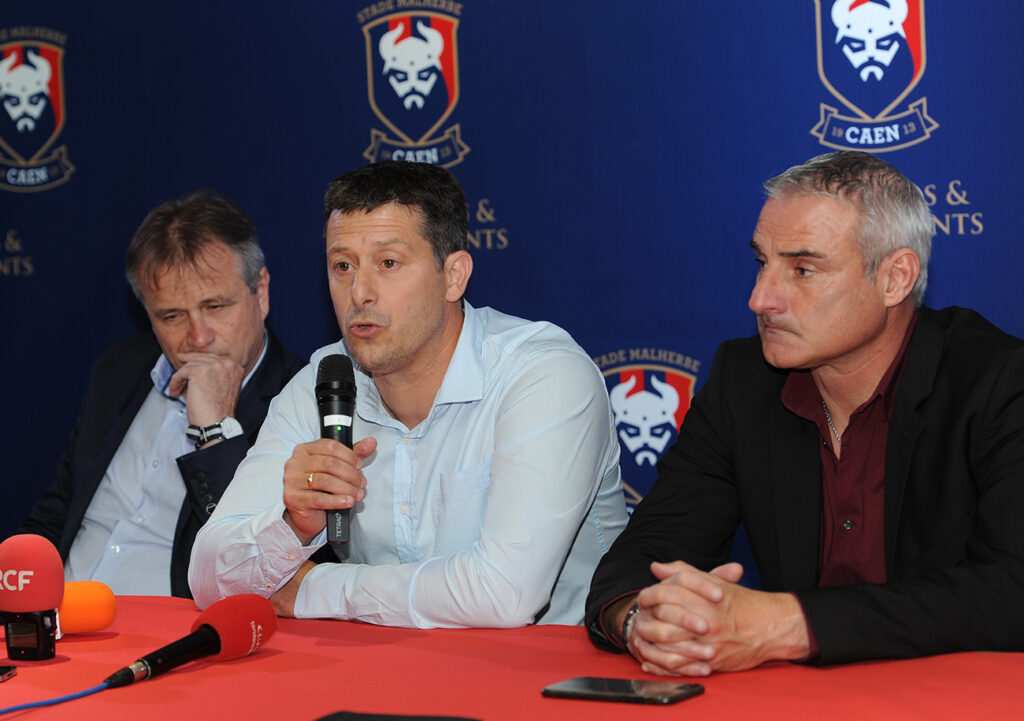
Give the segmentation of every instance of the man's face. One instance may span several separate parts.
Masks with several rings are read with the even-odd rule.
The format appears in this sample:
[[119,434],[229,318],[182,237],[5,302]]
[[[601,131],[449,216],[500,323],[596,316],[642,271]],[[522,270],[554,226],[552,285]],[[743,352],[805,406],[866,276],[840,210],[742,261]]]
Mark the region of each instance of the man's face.
[[454,253],[446,260],[444,269],[437,268],[430,242],[421,235],[421,212],[392,202],[368,213],[357,211],[343,215],[337,211],[329,218],[326,231],[326,248],[329,283],[334,308],[347,348],[363,370],[379,377],[395,373],[421,373],[436,363],[449,361],[441,351],[446,325],[457,311],[461,289],[453,288],[448,279]]
[[201,352],[230,358],[243,367],[247,373],[252,370],[262,350],[265,319],[269,309],[269,275],[266,268],[262,269],[256,293],[251,292],[242,276],[240,260],[223,242],[215,241],[206,245],[197,259],[196,267],[177,267],[160,269],[152,286],[146,281],[146,273],[140,274],[140,288],[153,330],[165,355],[176,370],[183,365],[182,354]]
[[854,239],[859,223],[859,213],[852,205],[826,197],[812,196],[794,196],[781,199],[769,198],[761,211],[752,242],[760,268],[748,305],[758,315],[758,326],[765,358],[775,367],[813,369],[826,365],[852,370],[870,357],[873,342],[885,326],[884,273],[879,272],[875,279],[865,276],[861,252]]

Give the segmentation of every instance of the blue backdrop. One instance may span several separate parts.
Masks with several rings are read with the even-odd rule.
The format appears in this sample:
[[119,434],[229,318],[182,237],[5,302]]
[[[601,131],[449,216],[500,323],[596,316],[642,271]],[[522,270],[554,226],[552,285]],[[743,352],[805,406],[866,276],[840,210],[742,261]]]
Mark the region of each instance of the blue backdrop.
[[794,163],[839,146],[881,152],[926,190],[937,224],[927,303],[973,306],[1012,334],[1024,335],[1021,263],[1024,127],[1021,122],[1024,6],[999,0],[890,2],[786,0],[763,2],[611,2],[514,3],[495,0],[318,0],[290,4],[257,0],[244,3],[6,0],[0,18],[0,240],[1,371],[3,380],[1,533],[12,529],[47,485],[73,424],[91,363],[108,344],[147,325],[122,276],[124,248],[148,208],[196,187],[216,187],[247,209],[258,227],[272,278],[270,323],[287,345],[302,356],[339,336],[325,287],[320,202],[328,180],[372,158],[405,157],[448,165],[468,190],[474,270],[470,302],[533,319],[548,319],[568,329],[601,367],[617,405],[642,403],[671,411],[672,423],[623,432],[623,471],[631,499],[643,495],[653,476],[651,462],[670,441],[721,340],[756,331],[746,303],[756,267],[748,243],[762,200],[760,182]]

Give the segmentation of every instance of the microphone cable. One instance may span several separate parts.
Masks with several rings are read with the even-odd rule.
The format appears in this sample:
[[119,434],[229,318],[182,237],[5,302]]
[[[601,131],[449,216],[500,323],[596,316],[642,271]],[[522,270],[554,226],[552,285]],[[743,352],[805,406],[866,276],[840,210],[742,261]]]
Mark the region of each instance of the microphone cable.
[[240,594],[222,599],[211,605],[194,621],[192,633],[141,658],[129,666],[121,669],[96,686],[76,693],[40,701],[22,704],[0,709],[0,715],[35,708],[55,705],[156,676],[191,661],[207,657],[214,661],[232,660],[255,653],[276,629],[277,616],[269,600],[254,594]]
[[108,688],[109,684],[105,681],[97,686],[76,693],[44,700],[16,705],[0,709],[0,715],[11,713],[18,711],[55,705],[80,698],[97,693]]

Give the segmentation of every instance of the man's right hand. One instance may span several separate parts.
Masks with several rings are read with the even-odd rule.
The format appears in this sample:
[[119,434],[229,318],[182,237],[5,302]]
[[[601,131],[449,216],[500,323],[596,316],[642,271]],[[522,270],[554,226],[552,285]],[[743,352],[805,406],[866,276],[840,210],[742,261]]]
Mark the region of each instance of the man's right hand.
[[172,375],[167,388],[168,395],[173,397],[184,396],[189,423],[203,427],[218,423],[227,416],[233,416],[245,374],[245,369],[229,357],[206,352],[179,353],[179,359],[185,363]]
[[375,438],[367,437],[354,444],[351,449],[334,440],[324,439],[298,445],[285,465],[283,481],[283,498],[286,508],[284,519],[304,546],[326,526],[326,510],[350,508],[365,497],[366,480],[362,472],[363,461],[373,453],[377,444]]

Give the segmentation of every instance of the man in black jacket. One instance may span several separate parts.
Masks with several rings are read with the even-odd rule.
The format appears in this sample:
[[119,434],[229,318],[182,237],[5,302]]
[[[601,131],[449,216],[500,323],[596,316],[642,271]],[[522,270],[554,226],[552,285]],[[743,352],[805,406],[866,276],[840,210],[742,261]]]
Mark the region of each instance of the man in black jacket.
[[[974,312],[953,307],[939,312],[921,306],[933,226],[920,190],[889,164],[865,153],[839,152],[812,159],[765,183],[768,193],[751,244],[761,268],[748,304],[758,317],[759,337],[727,342],[718,351],[708,380],[690,407],[676,444],[659,463],[659,478],[594,574],[586,620],[595,644],[629,652],[650,672],[687,675],[745,669],[776,658],[829,664],[875,658],[899,658],[966,650],[1024,650],[1024,538],[1018,522],[1024,511],[1024,341],[1004,334]],[[726,561],[737,525],[744,522],[765,591],[738,586],[742,568]]]
[[153,333],[125,340],[108,349],[94,367],[72,439],[59,464],[54,482],[18,531],[43,535],[56,545],[64,561],[66,580],[100,580],[120,594],[172,595],[190,597],[186,573],[195,533],[206,521],[258,433],[271,399],[303,365],[263,325],[269,309],[269,275],[252,223],[239,207],[214,191],[201,191],[160,205],[147,216],[133,238],[127,254],[126,276],[150,319]]

